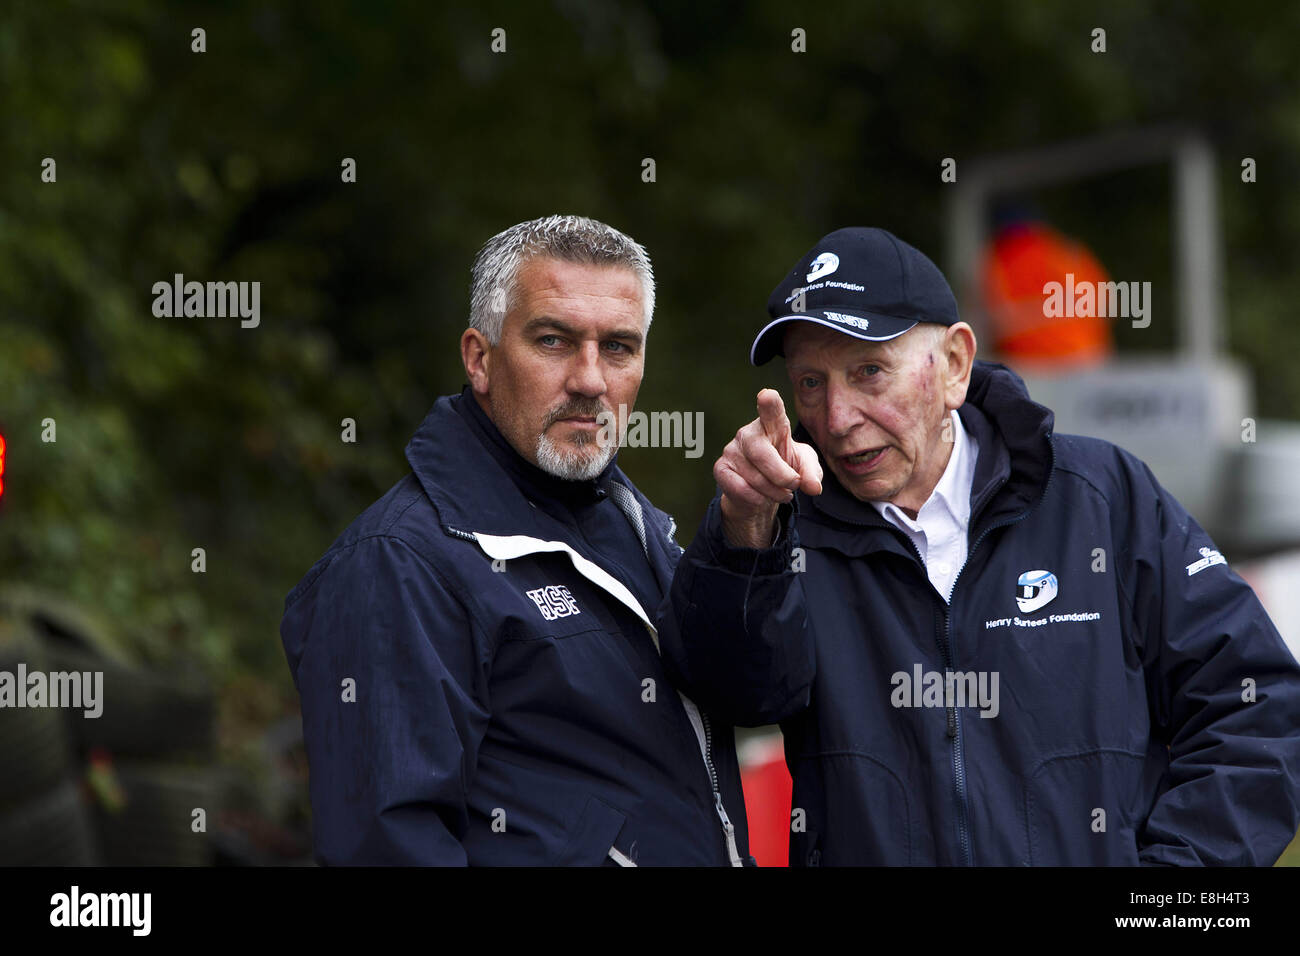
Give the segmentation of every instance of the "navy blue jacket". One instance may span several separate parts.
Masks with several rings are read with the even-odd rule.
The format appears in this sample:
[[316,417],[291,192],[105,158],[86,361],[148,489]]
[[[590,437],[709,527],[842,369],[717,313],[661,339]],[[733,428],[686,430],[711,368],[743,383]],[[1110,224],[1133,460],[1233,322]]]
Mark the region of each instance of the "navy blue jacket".
[[[672,688],[656,646],[656,614],[681,553],[669,518],[638,493],[614,463],[591,482],[564,482],[546,475],[514,453],[467,393],[439,399],[405,450],[412,471],[350,526],[288,596],[280,633],[302,704],[317,858],[327,864],[737,865],[750,862],[733,729],[702,714]],[[631,488],[644,513],[645,547],[607,490],[612,480]]]
[[1211,540],[1138,458],[1103,440],[1053,433],[1053,413],[1030,400],[1019,378],[1002,366],[977,361],[961,419],[980,446],[973,486],[969,552],[948,605],[930,583],[912,542],[871,507],[848,494],[827,469],[822,496],[797,496],[793,532],[780,547],[759,552],[726,546],[715,499],[702,530],[683,558],[672,588],[673,613],[660,632],[664,653],[682,689],[721,718],[743,726],[780,722],[794,784],[790,863],[1007,865],[1270,864],[1282,853],[1300,821],[1300,669],[1248,585],[1225,564]]

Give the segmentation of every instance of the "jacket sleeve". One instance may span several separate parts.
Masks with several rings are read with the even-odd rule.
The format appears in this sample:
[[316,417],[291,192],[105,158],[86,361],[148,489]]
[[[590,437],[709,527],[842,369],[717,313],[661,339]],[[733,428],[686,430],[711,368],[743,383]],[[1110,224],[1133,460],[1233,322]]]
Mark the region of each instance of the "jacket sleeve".
[[1121,555],[1121,586],[1129,595],[1144,667],[1154,735],[1169,747],[1170,763],[1139,839],[1139,861],[1149,865],[1272,865],[1292,839],[1300,822],[1300,668],[1251,588],[1221,560],[1212,540],[1139,460],[1129,458],[1128,467],[1133,497],[1126,511],[1129,547]]
[[445,586],[434,569],[402,540],[369,536],[334,557],[306,591],[286,609],[281,631],[291,662],[299,654],[294,676],[300,695],[309,771],[315,853],[323,864],[466,865],[466,855],[461,844],[468,822],[466,795],[487,723],[486,669],[467,610]]
[[807,707],[814,673],[814,654],[796,556],[800,559],[790,506],[779,511],[780,534],[772,546],[761,550],[731,547],[723,536],[719,500],[715,495],[695,537],[679,561],[668,596],[659,610],[660,645],[668,671],[676,686],[705,709],[733,725],[756,726],[779,722]]

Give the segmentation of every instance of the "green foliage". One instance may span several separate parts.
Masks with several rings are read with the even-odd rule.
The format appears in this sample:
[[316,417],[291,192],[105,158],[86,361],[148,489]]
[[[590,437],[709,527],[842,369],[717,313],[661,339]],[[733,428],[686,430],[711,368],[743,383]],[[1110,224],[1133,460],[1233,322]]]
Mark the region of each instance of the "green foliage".
[[[1243,3],[1048,5],[1029,0],[980,5],[915,0],[791,9],[783,0],[715,5],[564,2],[445,9],[439,4],[312,3],[276,9],[252,0],[216,5],[124,0],[113,5],[32,3],[7,10],[0,31],[6,173],[0,187],[0,427],[9,444],[0,514],[0,576],[52,587],[107,617],[147,660],[198,657],[224,687],[268,696],[258,713],[272,714],[294,697],[276,633],[284,595],[349,521],[404,473],[403,445],[435,398],[463,382],[455,342],[465,324],[469,264],[480,243],[510,223],[552,212],[583,212],[622,228],[649,247],[661,287],[640,407],[705,412],[706,454],[696,461],[653,448],[625,452],[622,463],[654,501],[677,515],[685,543],[712,492],[711,463],[735,429],[750,418],[758,387],[781,384],[779,366],[749,369],[745,356],[771,287],[816,237],[845,224],[880,224],[942,258],[943,159],[1036,145],[1114,128],[1175,119],[1204,124],[1220,147],[1231,345],[1258,372],[1260,415],[1300,415],[1300,380],[1289,363],[1300,342],[1288,310],[1300,291],[1292,260],[1300,228],[1300,84],[1293,49],[1300,8]],[[1053,213],[1121,278],[1168,275],[1167,181],[1141,174],[1047,200]],[[262,325],[244,331],[235,319],[155,319],[150,286],[179,272],[196,279],[262,281]],[[1249,154],[1260,162],[1259,183],[1240,184],[1238,161]],[[1109,53],[1089,52],[1089,30],[1107,27]],[[58,160],[58,184],[39,182],[43,157]],[[808,30],[808,54],[790,52],[792,27]],[[340,183],[342,157],[357,159],[358,183]],[[490,53],[489,32],[507,29],[508,53]],[[190,29],[207,30],[207,53],[190,53]],[[357,419],[359,442],[340,442],[342,418]],[[192,548],[206,548],[207,574],[190,572]],[[58,443],[40,442],[42,419],[57,420]],[[657,159],[657,183],[640,181],[642,158]]]

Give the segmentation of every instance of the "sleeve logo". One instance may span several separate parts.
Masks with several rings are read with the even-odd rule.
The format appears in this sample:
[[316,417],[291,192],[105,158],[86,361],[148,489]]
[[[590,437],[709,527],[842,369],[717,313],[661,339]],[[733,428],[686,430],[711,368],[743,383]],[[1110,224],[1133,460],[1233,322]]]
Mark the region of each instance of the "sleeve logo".
[[1188,576],[1195,574],[1204,569],[1217,564],[1226,564],[1226,559],[1219,551],[1206,547],[1202,547],[1198,550],[1202,557],[1198,560],[1186,566]]

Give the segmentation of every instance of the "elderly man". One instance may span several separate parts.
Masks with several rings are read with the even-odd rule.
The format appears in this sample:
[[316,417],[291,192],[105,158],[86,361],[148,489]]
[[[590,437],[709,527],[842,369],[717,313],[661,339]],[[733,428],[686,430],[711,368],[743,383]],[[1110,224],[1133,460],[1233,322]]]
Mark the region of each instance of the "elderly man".
[[615,865],[739,865],[750,862],[733,733],[676,692],[658,655],[656,615],[680,555],[670,518],[650,504],[616,466],[617,442],[600,441],[602,425],[622,405],[633,407],[641,381],[654,296],[652,268],[641,246],[605,224],[579,217],[554,216],[513,226],[487,242],[474,263],[470,325],[459,342],[469,384],[459,395],[440,398],[405,450],[412,471],[347,529],[288,596],[280,633],[302,702],[317,857],[324,863]]
[[1018,377],[1002,366],[974,361],[976,342],[940,272],[926,256],[883,230],[852,228],[830,233],[800,260],[769,300],[770,318],[750,350],[755,365],[783,353],[801,427],[793,435],[777,392],[759,392],[759,418],[739,431],[714,468],[721,492],[673,580],[671,625],[660,634],[678,686],[720,717],[740,725],[781,722],[793,781],[791,864],[1119,865],[1269,864],[1281,854],[1300,822],[1300,669],[1249,587],[1231,570],[1206,534],[1138,459],[1106,441],[1053,433],[1053,412],[1031,401]]

